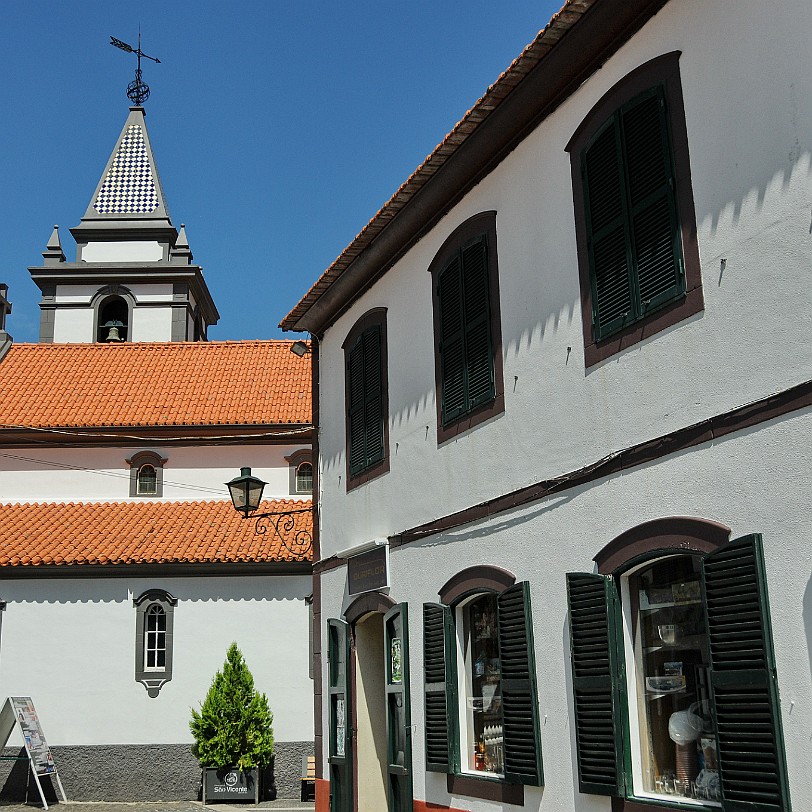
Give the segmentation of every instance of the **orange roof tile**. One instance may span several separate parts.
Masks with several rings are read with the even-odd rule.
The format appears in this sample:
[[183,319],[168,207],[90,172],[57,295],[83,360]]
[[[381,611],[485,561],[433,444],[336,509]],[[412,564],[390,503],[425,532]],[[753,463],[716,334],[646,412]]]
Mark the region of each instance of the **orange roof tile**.
[[[263,535],[255,534],[255,522],[242,519],[229,501],[162,502],[149,500],[126,502],[24,504],[0,504],[0,567],[69,566],[97,565],[263,563],[311,560],[313,554],[295,555],[286,549],[272,529]],[[291,515],[293,527],[282,534],[290,547],[298,552],[295,534],[302,530],[312,535],[312,512]],[[277,500],[262,503],[261,511],[288,511],[311,507],[311,501]]]
[[11,427],[53,428],[60,427],[309,424],[311,420],[310,357],[298,357],[290,351],[291,341],[231,341],[227,342],[155,342],[108,344],[14,344],[0,363],[0,429]]

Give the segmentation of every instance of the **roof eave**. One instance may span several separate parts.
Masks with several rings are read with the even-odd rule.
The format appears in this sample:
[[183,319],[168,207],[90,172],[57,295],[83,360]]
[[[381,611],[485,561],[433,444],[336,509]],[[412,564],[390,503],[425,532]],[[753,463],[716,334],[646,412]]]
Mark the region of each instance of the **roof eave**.
[[278,326],[287,331],[306,331],[320,336],[342,312],[434,226],[465,194],[491,172],[506,156],[635,33],[669,0],[569,0],[560,12],[385,205]]

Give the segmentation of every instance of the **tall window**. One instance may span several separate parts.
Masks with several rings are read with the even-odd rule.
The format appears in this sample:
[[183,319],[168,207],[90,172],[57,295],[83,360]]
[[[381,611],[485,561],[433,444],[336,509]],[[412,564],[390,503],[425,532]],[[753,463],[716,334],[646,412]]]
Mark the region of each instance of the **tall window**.
[[655,59],[630,74],[601,99],[586,118],[566,148],[571,152],[587,366],[702,309],[703,305],[686,131],[679,77],[678,52]]
[[144,636],[145,644],[145,662],[144,667],[146,671],[163,671],[166,667],[167,642],[166,637],[167,628],[166,611],[158,604],[152,604],[146,612]]
[[354,326],[343,345],[345,356],[345,391],[348,487],[358,486],[370,478],[388,470],[388,396],[386,350],[386,309],[376,309],[363,316]]
[[495,212],[489,212],[474,217],[464,223],[447,239],[430,266],[434,288],[434,316],[438,413],[438,440],[443,441],[503,410],[501,339],[499,315]]
[[506,794],[500,800],[521,804],[522,786],[543,784],[538,717],[538,707],[529,587],[527,582],[510,585],[514,578],[498,568],[479,567],[459,573],[440,593],[443,603],[424,605],[425,729],[427,770],[449,773],[458,793],[484,798],[478,778],[504,781]]
[[144,685],[150,697],[157,697],[162,686],[172,679],[173,661],[173,637],[174,609],[177,604],[177,599],[163,589],[151,589],[141,594],[134,602],[136,614],[135,661],[135,679]]
[[[778,691],[773,658],[761,536],[751,535],[726,543],[715,538],[710,545],[703,527],[695,535],[673,527],[700,524],[699,519],[659,520],[666,532],[647,534],[645,525],[628,532],[629,560],[617,559],[624,537],[612,542],[613,571],[605,574],[573,573],[567,575],[576,742],[580,791],[623,799],[646,799],[686,805],[720,805],[724,810],[754,809],[787,812],[789,804]],[[602,553],[595,558],[604,570]]]

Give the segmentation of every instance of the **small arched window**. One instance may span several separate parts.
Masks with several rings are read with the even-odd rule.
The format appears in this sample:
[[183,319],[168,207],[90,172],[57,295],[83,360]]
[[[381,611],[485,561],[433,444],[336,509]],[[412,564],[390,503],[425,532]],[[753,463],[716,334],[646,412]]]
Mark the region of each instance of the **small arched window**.
[[157,473],[155,467],[150,464],[144,464],[138,469],[137,480],[137,491],[138,495],[156,495],[157,489]]
[[313,473],[312,452],[310,448],[301,448],[285,458],[289,465],[289,491],[291,495],[307,494],[311,494],[313,489]]
[[130,477],[130,489],[129,496],[134,497],[159,497],[163,495],[163,467],[166,463],[167,459],[152,451],[140,451],[127,460],[131,470]]
[[313,481],[313,467],[311,462],[303,462],[296,468],[296,493],[312,493]]

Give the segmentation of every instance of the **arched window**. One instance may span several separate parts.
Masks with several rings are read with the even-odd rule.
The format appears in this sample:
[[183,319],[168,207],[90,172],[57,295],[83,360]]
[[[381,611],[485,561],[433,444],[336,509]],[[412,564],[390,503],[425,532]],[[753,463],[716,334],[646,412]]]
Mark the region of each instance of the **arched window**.
[[167,620],[166,613],[160,604],[155,603],[149,606],[145,614],[144,643],[145,647],[144,656],[144,671],[162,671],[166,669],[167,640],[166,642]]
[[141,594],[134,602],[136,617],[135,679],[144,685],[150,697],[157,697],[162,686],[172,678],[174,609],[177,604],[177,599],[163,589],[151,589]]
[[134,497],[159,497],[163,495],[163,467],[166,463],[167,459],[152,451],[139,451],[126,461],[130,466],[130,489],[129,496]]
[[567,574],[576,748],[580,792],[616,796],[612,809],[638,809],[638,798],[689,806],[698,802],[725,808],[788,809],[786,770],[761,537],[756,534],[729,541],[729,528],[689,516],[648,521],[619,536],[594,556],[599,572]]
[[441,603],[425,603],[423,609],[424,634],[426,769],[448,773],[453,792],[474,797],[491,797],[481,779],[503,782],[500,799],[510,803],[523,804],[523,786],[543,784],[529,583],[515,583],[514,575],[498,567],[478,566],[457,573],[439,592]]
[[138,495],[156,495],[157,491],[157,475],[155,467],[150,464],[144,464],[138,469],[137,480],[137,491]]
[[289,491],[291,495],[307,494],[311,494],[313,490],[313,471],[312,452],[310,448],[301,448],[285,458],[289,465]]
[[303,462],[296,468],[296,493],[312,493],[313,481],[313,467],[311,462]]

